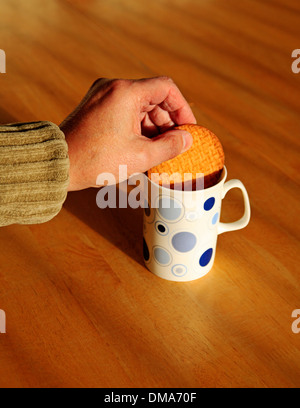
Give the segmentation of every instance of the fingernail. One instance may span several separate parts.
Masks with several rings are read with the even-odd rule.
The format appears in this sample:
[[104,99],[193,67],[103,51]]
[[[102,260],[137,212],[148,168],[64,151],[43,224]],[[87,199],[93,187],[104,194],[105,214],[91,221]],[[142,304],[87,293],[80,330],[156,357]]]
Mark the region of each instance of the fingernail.
[[188,132],[184,132],[182,135],[183,140],[183,144],[182,153],[187,152],[185,151],[189,150],[192,145],[193,141],[191,134]]

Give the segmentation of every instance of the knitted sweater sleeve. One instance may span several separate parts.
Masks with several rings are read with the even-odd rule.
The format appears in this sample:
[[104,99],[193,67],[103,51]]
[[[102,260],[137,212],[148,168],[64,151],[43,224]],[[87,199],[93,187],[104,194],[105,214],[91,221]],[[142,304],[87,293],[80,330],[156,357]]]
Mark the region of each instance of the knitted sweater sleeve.
[[37,224],[49,221],[59,213],[66,198],[69,182],[69,167],[68,148],[64,136],[59,127],[49,122],[36,122],[5,125],[0,125],[0,227],[13,224]]

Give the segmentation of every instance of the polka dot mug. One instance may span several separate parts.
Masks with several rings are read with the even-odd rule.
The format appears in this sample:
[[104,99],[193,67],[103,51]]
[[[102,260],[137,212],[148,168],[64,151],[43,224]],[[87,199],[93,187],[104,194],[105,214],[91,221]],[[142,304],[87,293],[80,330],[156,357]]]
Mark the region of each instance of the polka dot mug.
[[[192,281],[204,276],[212,269],[216,253],[217,236],[227,231],[239,230],[246,227],[250,220],[250,204],[248,194],[241,180],[231,180],[226,183],[227,171],[224,167],[219,183],[210,188],[194,191],[181,191],[164,188],[148,180],[151,191],[148,198],[149,205],[144,209],[144,231],[143,248],[145,264],[152,273],[163,279],[180,282]],[[228,191],[234,188],[239,188],[243,194],[245,208],[243,217],[237,221],[229,223],[220,222],[221,207],[222,201]]]

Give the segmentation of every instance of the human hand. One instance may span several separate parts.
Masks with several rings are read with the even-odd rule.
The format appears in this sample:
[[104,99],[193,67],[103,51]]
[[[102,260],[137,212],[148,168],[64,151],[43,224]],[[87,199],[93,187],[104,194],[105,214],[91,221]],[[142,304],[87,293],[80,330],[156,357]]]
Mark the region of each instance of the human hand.
[[142,173],[163,162],[171,159],[189,149],[193,142],[192,136],[186,131],[171,129],[175,125],[197,122],[187,102],[177,87],[171,79],[166,77],[137,80],[117,80],[99,79],[94,83],[85,97],[75,110],[60,126],[65,135],[69,147],[70,169],[70,180],[69,191],[81,190],[91,187],[97,187],[96,181],[100,173],[112,173],[118,182],[124,181],[119,179],[119,165],[127,165],[128,176],[137,173]]

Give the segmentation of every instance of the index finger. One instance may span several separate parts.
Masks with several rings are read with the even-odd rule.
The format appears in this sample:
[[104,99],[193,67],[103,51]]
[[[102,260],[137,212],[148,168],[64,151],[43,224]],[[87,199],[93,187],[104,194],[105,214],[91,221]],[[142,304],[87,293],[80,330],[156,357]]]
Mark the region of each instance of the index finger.
[[168,112],[173,122],[178,125],[189,124],[196,124],[197,122],[195,117],[188,103],[172,79],[165,77],[159,77],[157,78],[152,78],[135,81],[134,85],[137,87],[137,94],[140,100],[141,111],[146,112],[153,109],[154,106],[159,105],[164,110]]

